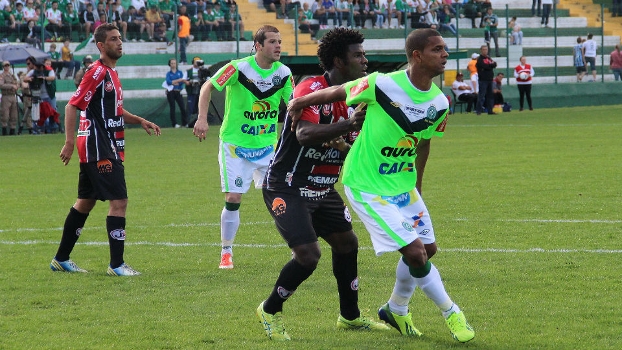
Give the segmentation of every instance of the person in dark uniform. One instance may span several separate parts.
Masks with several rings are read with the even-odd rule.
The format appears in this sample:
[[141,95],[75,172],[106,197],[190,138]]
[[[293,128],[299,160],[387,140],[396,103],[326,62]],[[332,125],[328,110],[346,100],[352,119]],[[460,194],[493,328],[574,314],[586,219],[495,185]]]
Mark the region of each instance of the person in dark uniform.
[[[340,313],[337,323],[337,328],[388,330],[388,326],[361,315],[358,305],[358,284],[357,265],[358,239],[353,231],[349,211],[334,185],[338,181],[344,159],[365,118],[363,110],[356,112],[342,100],[333,103],[306,108],[295,132],[291,131],[291,116],[287,115],[274,157],[266,174],[263,191],[264,201],[275,221],[278,231],[287,243],[293,253],[292,259],[283,267],[270,295],[257,309],[257,313],[269,338],[275,340],[291,340],[282,322],[281,315],[283,304],[314,271],[321,255],[318,236],[331,245],[334,276],[337,281],[340,303]],[[324,35],[318,48],[318,55],[324,74],[307,79],[295,87],[293,97],[300,96],[365,76],[368,62],[362,44],[365,38],[357,31],[344,28],[336,28]]]
[[123,108],[123,95],[120,81],[115,68],[117,61],[122,55],[122,37],[117,27],[112,24],[102,24],[95,31],[94,40],[100,52],[100,59],[90,65],[77,90],[66,106],[65,111],[66,141],[60,153],[60,160],[67,166],[72,156],[76,142],[74,136],[77,110],[81,110],[77,139],[77,144],[80,166],[78,189],[78,198],[66,217],[61,240],[58,250],[50,265],[52,271],[77,272],[87,272],[70,260],[70,255],[79,237],[88,216],[98,200],[109,200],[109,209],[106,221],[110,252],[110,264],[107,270],[107,275],[118,276],[132,276],[141,274],[124,262],[124,251],[127,199],[127,192],[123,166],[124,154],[124,124],[139,124],[149,134],[161,135],[159,126],[129,112]]

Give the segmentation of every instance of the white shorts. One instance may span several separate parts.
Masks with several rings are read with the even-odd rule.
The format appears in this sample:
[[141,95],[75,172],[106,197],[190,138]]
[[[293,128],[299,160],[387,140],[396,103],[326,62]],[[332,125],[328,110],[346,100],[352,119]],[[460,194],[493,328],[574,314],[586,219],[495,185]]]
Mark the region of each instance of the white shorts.
[[435,242],[433,226],[427,209],[416,189],[396,196],[383,196],[356,191],[344,185],[345,192],[351,206],[361,219],[370,235],[376,255],[399,250],[419,238],[425,244],[431,244]]
[[222,192],[229,193],[245,193],[249,190],[251,181],[255,182],[255,188],[261,188],[263,183],[264,177],[275,150],[273,145],[258,149],[253,149],[241,147],[220,140],[219,151],[219,161]]

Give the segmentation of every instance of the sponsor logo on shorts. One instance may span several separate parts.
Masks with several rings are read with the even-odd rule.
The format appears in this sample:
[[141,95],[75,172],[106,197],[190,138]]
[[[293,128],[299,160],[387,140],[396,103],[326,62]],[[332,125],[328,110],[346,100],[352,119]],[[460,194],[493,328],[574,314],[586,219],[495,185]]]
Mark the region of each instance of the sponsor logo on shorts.
[[272,201],[272,209],[273,213],[277,216],[279,216],[285,213],[286,211],[286,202],[282,198],[278,197]]
[[413,216],[412,218],[414,221],[412,226],[415,227],[420,227],[425,226],[425,224],[422,219],[424,215],[424,212],[422,211],[417,215]]
[[408,222],[404,221],[402,221],[402,224],[403,228],[410,232],[414,231],[413,227]]
[[270,155],[274,151],[274,147],[275,146],[271,145],[260,149],[250,148],[239,147],[235,147],[231,149],[235,155],[239,158],[244,159],[251,161],[256,161],[262,159],[268,155]]
[[283,299],[288,299],[294,292],[295,291],[290,291],[283,288],[284,287],[279,286],[277,289],[277,292],[279,296]]
[[348,208],[346,205],[344,208],[344,217],[346,221],[351,223],[352,222],[352,218]]
[[125,240],[126,235],[124,229],[115,229],[109,233],[111,238],[117,240]]
[[243,183],[243,181],[241,177],[239,175],[234,181],[235,186],[238,187],[242,187]]
[[389,204],[399,206],[397,207],[402,208],[414,203],[415,203],[418,197],[414,191],[409,191],[411,192],[407,192],[393,196],[381,196],[374,199],[374,200],[379,202],[385,205]]
[[357,276],[351,283],[350,288],[351,286],[351,290],[356,291],[359,289],[359,279]]
[[431,231],[428,229],[424,229],[426,230],[422,230],[419,234],[420,235],[425,236]]
[[304,187],[300,187],[302,188],[299,188],[301,197],[312,198],[317,198],[322,197],[328,194],[331,190],[332,189],[328,188],[323,190],[312,190],[308,188]]
[[107,159],[103,159],[103,160],[98,161],[97,166],[98,172],[101,174],[112,173],[113,167],[112,163],[111,161]]

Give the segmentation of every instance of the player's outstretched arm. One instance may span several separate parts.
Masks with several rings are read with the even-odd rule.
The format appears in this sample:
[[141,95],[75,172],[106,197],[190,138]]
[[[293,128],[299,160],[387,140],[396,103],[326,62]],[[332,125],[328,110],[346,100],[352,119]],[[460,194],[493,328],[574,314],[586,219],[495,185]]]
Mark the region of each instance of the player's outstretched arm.
[[288,104],[287,110],[292,119],[291,131],[296,131],[296,126],[301,117],[303,108],[314,105],[321,105],[338,101],[346,100],[346,92],[343,85],[338,86],[334,86],[323,89],[304,96],[292,99]]

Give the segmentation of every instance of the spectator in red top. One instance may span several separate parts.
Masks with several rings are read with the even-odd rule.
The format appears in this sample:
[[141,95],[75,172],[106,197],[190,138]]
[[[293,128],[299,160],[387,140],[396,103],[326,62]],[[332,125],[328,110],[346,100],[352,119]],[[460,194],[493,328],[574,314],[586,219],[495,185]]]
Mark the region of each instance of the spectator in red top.
[[526,96],[530,111],[533,110],[531,96],[532,78],[534,75],[534,71],[531,65],[526,63],[526,56],[521,56],[519,65],[515,67],[514,74],[519,92],[519,101],[520,107],[519,111],[523,111],[524,99]]
[[622,53],[620,50],[620,45],[616,45],[615,50],[611,53],[610,58],[610,68],[613,72],[615,81],[616,81],[620,80],[622,73]]

